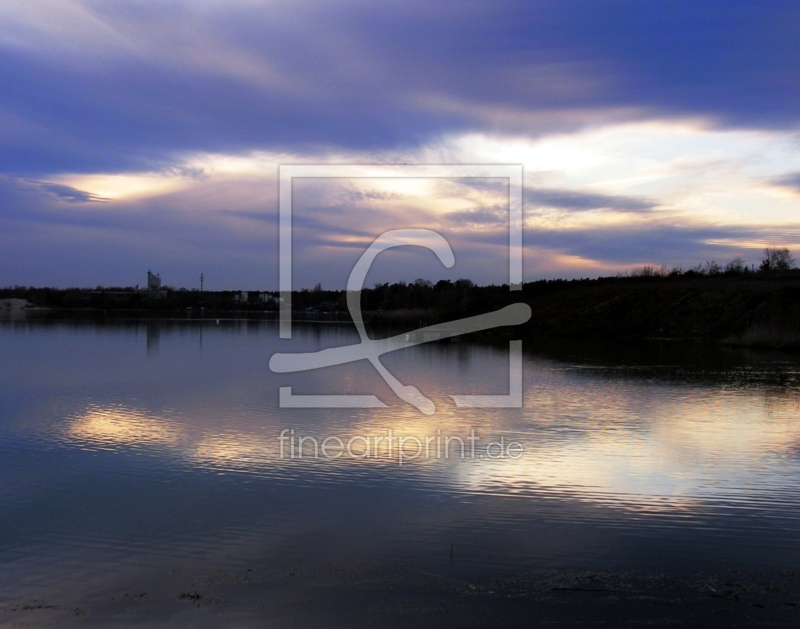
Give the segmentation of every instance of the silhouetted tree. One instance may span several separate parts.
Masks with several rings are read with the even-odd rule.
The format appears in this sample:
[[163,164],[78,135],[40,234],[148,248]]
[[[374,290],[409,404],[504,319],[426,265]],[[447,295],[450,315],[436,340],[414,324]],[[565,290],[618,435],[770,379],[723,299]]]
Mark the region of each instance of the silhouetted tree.
[[740,257],[736,257],[735,259],[728,263],[725,267],[725,272],[732,274],[740,274],[746,271],[746,264],[744,259]]
[[762,272],[786,272],[794,267],[795,262],[788,248],[765,248],[765,256],[759,267]]

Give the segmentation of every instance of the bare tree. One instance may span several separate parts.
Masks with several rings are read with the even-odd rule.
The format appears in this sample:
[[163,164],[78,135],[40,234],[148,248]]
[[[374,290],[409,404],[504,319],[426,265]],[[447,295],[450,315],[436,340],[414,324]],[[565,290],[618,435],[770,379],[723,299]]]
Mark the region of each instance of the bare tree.
[[735,259],[728,263],[725,267],[725,272],[730,273],[743,273],[746,268],[746,263],[744,259],[740,257],[736,257]]
[[765,256],[759,267],[762,272],[783,272],[794,268],[795,262],[788,248],[765,248]]
[[712,259],[711,261],[706,261],[705,274],[710,275],[716,275],[721,274],[722,270],[720,266],[716,261]]

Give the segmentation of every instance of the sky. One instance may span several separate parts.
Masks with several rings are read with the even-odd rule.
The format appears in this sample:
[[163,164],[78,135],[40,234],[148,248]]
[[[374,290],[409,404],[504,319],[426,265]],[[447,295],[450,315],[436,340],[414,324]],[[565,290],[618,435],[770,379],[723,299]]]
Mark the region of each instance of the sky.
[[[0,6],[0,285],[52,286],[143,285],[150,268],[169,286],[197,288],[202,271],[207,289],[275,290],[278,286],[278,167],[283,164],[521,164],[524,169],[524,280],[612,275],[646,265],[689,268],[712,259],[723,264],[738,256],[757,266],[766,245],[800,249],[800,4],[792,2],[605,0],[535,0],[478,2],[247,0],[4,0]],[[409,181],[364,179],[297,181],[294,189],[293,266],[295,287],[344,288],[351,268],[368,244],[385,229],[419,227],[439,230],[452,245],[457,264],[446,270],[430,251],[406,247],[381,254],[367,282],[468,277],[481,284],[507,282],[507,190],[502,180]]]

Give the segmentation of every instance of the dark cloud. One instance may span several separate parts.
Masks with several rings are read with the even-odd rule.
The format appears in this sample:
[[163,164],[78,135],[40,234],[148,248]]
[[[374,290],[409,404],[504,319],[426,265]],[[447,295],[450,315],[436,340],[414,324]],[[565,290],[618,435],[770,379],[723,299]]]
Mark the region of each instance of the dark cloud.
[[761,249],[756,252],[740,243],[762,242],[767,243],[800,242],[800,228],[772,228],[759,225],[675,225],[653,224],[649,225],[616,225],[612,227],[599,226],[586,229],[544,230],[529,229],[524,232],[525,246],[560,251],[567,254],[612,265],[626,265],[644,263],[691,266],[712,259],[724,262],[741,255],[750,263],[757,263],[761,256]]
[[102,201],[108,201],[104,197],[97,195],[68,186],[44,182],[29,182],[40,189],[62,200],[72,203],[84,203]]
[[800,173],[792,173],[773,180],[774,184],[779,186],[793,188],[800,191]]
[[595,193],[578,192],[569,190],[533,188],[525,191],[526,207],[544,206],[577,211],[585,211],[599,209],[610,209],[625,212],[647,212],[658,206],[656,202],[647,198],[616,195],[607,195]]
[[279,219],[276,213],[272,212],[237,210],[221,210],[217,213],[222,216],[227,217],[241,218],[257,222],[266,223],[272,225],[278,225]]
[[5,132],[0,141],[0,173],[40,173],[163,168],[185,151],[317,150],[335,147],[376,151],[417,146],[450,131],[490,131],[539,134],[619,119],[655,116],[706,116],[720,125],[775,128],[796,127],[800,114],[800,43],[794,28],[800,18],[800,4],[786,0],[760,4],[742,0],[677,0],[665,4],[626,0],[502,1],[487,3],[367,2],[234,3],[204,11],[189,3],[133,4],[111,0],[90,6],[90,11],[131,46],[96,41],[96,28],[61,46],[56,36],[33,35],[28,47],[0,46],[0,91]]
[[[530,209],[538,207],[558,208],[574,212],[580,212],[601,209],[608,209],[622,212],[645,213],[655,209],[659,204],[649,198],[581,192],[559,189],[539,189],[525,189],[525,208]],[[446,213],[445,217],[449,223],[460,226],[500,226],[508,224],[508,204],[498,204],[470,210],[455,211]]]
[[508,206],[495,205],[494,206],[484,207],[470,210],[447,212],[444,217],[451,223],[458,226],[483,226],[508,224]]

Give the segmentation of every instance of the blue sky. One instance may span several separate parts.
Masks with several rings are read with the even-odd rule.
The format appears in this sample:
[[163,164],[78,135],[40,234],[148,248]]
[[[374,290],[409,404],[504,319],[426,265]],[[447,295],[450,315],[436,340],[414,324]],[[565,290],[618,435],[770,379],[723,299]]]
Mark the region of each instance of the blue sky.
[[[526,172],[525,279],[609,275],[645,264],[692,266],[713,257],[723,263],[739,255],[756,264],[765,245],[800,246],[800,37],[800,4],[788,2],[581,1],[469,2],[326,2],[238,0],[4,0],[0,16],[0,284],[82,285],[143,283],[147,267],[159,271],[167,284],[195,287],[202,270],[209,288],[277,288],[277,167],[285,163],[522,163]],[[449,233],[458,264],[448,273],[423,252],[390,252],[375,270],[374,281],[467,276],[481,282],[503,281],[503,193],[489,182],[446,182],[434,187],[355,181],[303,186],[296,199],[297,282],[341,288],[362,244],[380,227],[432,227]]]

